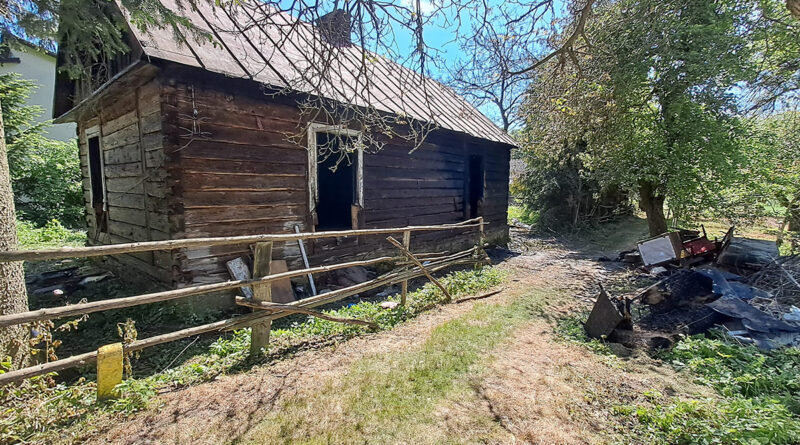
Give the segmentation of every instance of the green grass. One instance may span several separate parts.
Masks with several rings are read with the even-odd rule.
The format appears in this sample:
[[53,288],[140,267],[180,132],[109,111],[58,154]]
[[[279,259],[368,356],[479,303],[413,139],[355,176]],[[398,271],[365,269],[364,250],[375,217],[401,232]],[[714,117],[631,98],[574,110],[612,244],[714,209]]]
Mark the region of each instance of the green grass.
[[[79,381],[72,385],[54,384],[50,375],[27,380],[21,386],[0,388],[0,444],[28,441],[45,441],[54,434],[82,437],[91,432],[93,419],[99,416],[117,413],[128,414],[145,408],[151,404],[157,391],[164,388],[178,388],[209,381],[221,374],[244,372],[265,359],[248,359],[250,329],[244,329],[214,341],[205,351],[179,365],[143,378],[126,379],[119,388],[121,397],[109,403],[95,403],[95,382]],[[282,328],[276,328],[272,332],[268,359],[281,356],[304,342],[325,341],[337,341],[369,332],[367,328],[322,320],[311,317],[297,317],[298,321]],[[368,319],[378,322],[381,329],[388,329],[416,315],[419,311],[444,302],[445,297],[439,289],[427,282],[426,286],[408,294],[408,306],[388,310],[380,308],[380,302],[364,301],[342,308],[324,311],[341,317]],[[452,272],[440,280],[454,297],[470,295],[500,284],[504,277],[504,273],[490,266],[476,269]],[[9,366],[0,363],[0,373]],[[88,378],[93,378],[91,371],[87,370]],[[396,295],[389,300],[399,299]]]
[[698,399],[682,400],[675,399],[663,405],[660,404],[616,407],[617,414],[635,420],[633,430],[629,433],[631,437],[636,437],[641,443],[664,444],[797,444],[800,439],[800,428],[796,419],[782,404],[771,401],[756,401],[744,398],[734,398],[727,400]]
[[[672,349],[660,354],[660,358],[678,370],[685,371],[697,383],[711,387],[721,396],[717,399],[685,399],[664,396],[660,393],[646,392],[639,396],[640,403],[616,406],[614,412],[629,425],[625,437],[637,437],[637,443],[672,444],[800,444],[800,349],[786,348],[764,353],[753,346],[739,344],[718,333],[708,336],[697,336],[685,338]],[[561,338],[584,347],[600,355],[608,355],[612,352],[603,341],[587,338],[582,323],[587,314],[559,319],[556,330]]]
[[470,391],[469,383],[490,361],[491,352],[501,344],[516,327],[540,314],[543,307],[559,299],[546,290],[538,290],[517,298],[509,304],[478,304],[466,314],[437,326],[426,341],[418,348],[376,354],[359,360],[350,366],[340,379],[321,387],[311,398],[299,397],[292,399],[253,428],[244,439],[243,443],[285,443],[296,441],[307,443],[388,443],[493,441],[489,438],[451,436],[436,426],[435,409],[452,394]]
[[515,220],[519,221],[525,224],[534,225],[538,223],[539,216],[537,212],[528,209],[523,205],[508,205],[508,220],[510,224]]
[[689,372],[696,382],[714,388],[721,397],[717,399],[682,400],[675,398],[632,406],[618,407],[618,413],[632,421],[635,433],[652,443],[689,443],[794,444],[800,442],[800,351],[794,348],[786,348],[764,353],[753,346],[737,344],[717,333],[709,337],[701,336],[686,338],[670,351],[663,354],[662,358],[677,369]]
[[556,330],[557,338],[571,343],[580,345],[599,355],[613,355],[612,351],[604,340],[590,338],[586,333],[583,322],[588,316],[588,312],[584,312],[556,320]]
[[54,219],[49,222],[43,227],[37,227],[32,223],[20,220],[17,221],[17,232],[19,247],[22,249],[39,249],[51,247],[58,247],[69,246],[74,247],[86,245],[86,235],[85,231],[70,230],[62,226],[60,222]]

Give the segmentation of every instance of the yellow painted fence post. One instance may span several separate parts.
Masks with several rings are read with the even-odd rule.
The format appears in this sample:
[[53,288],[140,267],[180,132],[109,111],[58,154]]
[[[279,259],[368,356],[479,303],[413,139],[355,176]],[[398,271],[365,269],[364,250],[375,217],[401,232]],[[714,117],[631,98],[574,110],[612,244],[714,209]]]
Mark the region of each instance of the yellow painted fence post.
[[115,343],[103,346],[98,349],[97,362],[97,400],[105,400],[113,398],[117,396],[115,386],[122,382],[123,370],[123,343]]

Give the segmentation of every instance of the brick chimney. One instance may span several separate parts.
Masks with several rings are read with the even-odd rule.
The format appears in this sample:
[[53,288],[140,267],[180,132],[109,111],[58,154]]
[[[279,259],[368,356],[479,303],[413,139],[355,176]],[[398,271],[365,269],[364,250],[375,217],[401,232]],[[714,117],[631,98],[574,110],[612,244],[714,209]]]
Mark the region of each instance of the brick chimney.
[[316,25],[326,42],[336,47],[348,47],[352,45],[351,36],[351,15],[346,11],[341,9],[337,9],[321,17],[316,21]]

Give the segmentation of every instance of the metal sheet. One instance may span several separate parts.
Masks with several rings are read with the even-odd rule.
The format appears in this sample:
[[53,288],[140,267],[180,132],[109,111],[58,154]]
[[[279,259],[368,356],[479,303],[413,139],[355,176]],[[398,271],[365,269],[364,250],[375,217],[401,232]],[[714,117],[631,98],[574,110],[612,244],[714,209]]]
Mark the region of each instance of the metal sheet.
[[[448,87],[378,55],[368,54],[371,62],[362,64],[363,51],[357,46],[346,48],[333,48],[323,42],[317,29],[310,24],[300,22],[283,13],[269,10],[265,5],[249,0],[234,2],[224,10],[208,2],[200,2],[192,7],[179,8],[174,0],[165,0],[163,4],[191,21],[195,27],[215,34],[215,42],[199,40],[184,34],[182,42],[176,42],[172,29],[151,28],[145,33],[132,26],[136,38],[141,42],[146,55],[204,69],[233,77],[248,78],[271,85],[289,88],[301,92],[322,93],[326,97],[341,102],[367,107],[436,124],[441,127],[480,138],[516,146],[515,141],[474,107]],[[329,54],[334,54],[331,68],[325,78],[309,78],[308,74],[319,71],[306,69],[324,62]],[[258,20],[258,26],[254,26],[254,19]]]

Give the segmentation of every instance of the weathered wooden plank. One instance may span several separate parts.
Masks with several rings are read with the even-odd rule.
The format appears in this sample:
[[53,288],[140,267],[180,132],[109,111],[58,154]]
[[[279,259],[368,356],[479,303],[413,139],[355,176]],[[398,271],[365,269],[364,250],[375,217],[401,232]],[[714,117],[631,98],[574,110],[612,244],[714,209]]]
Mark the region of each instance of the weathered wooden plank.
[[137,122],[134,118],[134,122],[112,133],[104,134],[102,144],[104,150],[109,150],[115,148],[137,143],[139,140],[139,131]]
[[272,162],[282,164],[305,164],[307,160],[307,151],[303,148],[291,145],[273,146],[265,147],[258,144],[231,144],[208,140],[196,140],[184,148],[180,148],[180,154],[182,159],[195,157],[207,159],[235,160]]
[[227,173],[250,174],[266,175],[281,174],[288,174],[302,176],[306,174],[306,163],[290,164],[279,164],[267,162],[229,160],[195,158],[183,158],[180,165],[185,172],[194,173]]
[[104,162],[106,166],[117,164],[121,164],[133,162],[141,162],[141,152],[136,144],[133,144],[107,150],[104,150]]
[[141,163],[134,162],[132,163],[118,164],[114,164],[105,166],[104,171],[106,178],[115,178],[136,176],[140,176],[142,173],[142,168]]
[[106,178],[106,189],[108,192],[131,193],[143,194],[143,184],[146,178],[141,176],[138,177],[110,178]]
[[365,189],[365,200],[375,199],[398,198],[418,198],[423,199],[441,197],[458,197],[462,195],[464,189],[453,188],[448,189]]
[[146,151],[145,154],[145,164],[147,168],[160,168],[164,166],[166,158],[164,151],[159,149],[160,150]]
[[163,142],[163,133],[159,132],[151,133],[144,134],[141,141],[143,148],[147,151],[162,150],[164,145]]
[[245,206],[241,207],[235,206],[219,207],[197,208],[186,209],[185,214],[185,220],[187,224],[206,223],[218,223],[231,221],[264,220],[268,220],[276,217],[280,217],[284,218],[290,216],[299,218],[304,218],[307,207],[304,203],[297,205],[289,205],[279,204],[272,206]]
[[148,114],[143,114],[140,119],[141,130],[143,134],[148,134],[160,132],[162,128],[162,119],[161,115],[160,110],[155,111]]
[[380,199],[380,198],[365,200],[365,208],[368,213],[374,210],[381,210],[392,209],[396,211],[401,208],[411,207],[415,207],[421,204],[443,206],[445,208],[454,210],[459,208],[463,208],[463,196],[453,196],[451,197],[429,197],[422,201],[418,198],[406,197]]
[[205,173],[183,173],[183,186],[185,190],[231,191],[263,190],[282,191],[288,191],[292,190],[301,191],[306,189],[306,180],[304,175],[289,174],[283,175],[261,175],[226,173],[209,174]]
[[133,224],[144,227],[147,227],[147,217],[144,209],[135,209],[120,207],[109,206],[108,211],[109,217],[111,220]]
[[134,108],[132,110],[114,119],[110,120],[104,122],[102,126],[102,132],[104,137],[112,134],[131,125],[135,124],[136,120],[136,112]]
[[306,191],[287,190],[273,191],[243,191],[232,194],[227,192],[213,191],[196,191],[188,190],[183,192],[185,208],[215,206],[261,205],[269,205],[285,203],[290,204],[301,204],[307,202],[307,195]]
[[125,222],[110,220],[108,224],[108,228],[109,234],[131,241],[144,241],[149,239],[147,228],[142,226],[132,224]]

